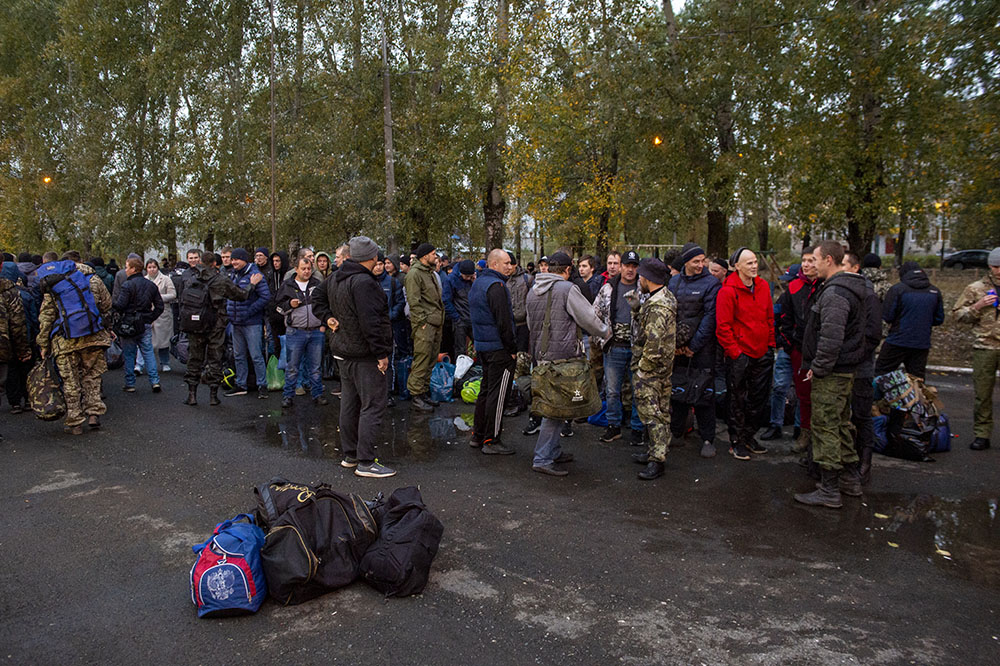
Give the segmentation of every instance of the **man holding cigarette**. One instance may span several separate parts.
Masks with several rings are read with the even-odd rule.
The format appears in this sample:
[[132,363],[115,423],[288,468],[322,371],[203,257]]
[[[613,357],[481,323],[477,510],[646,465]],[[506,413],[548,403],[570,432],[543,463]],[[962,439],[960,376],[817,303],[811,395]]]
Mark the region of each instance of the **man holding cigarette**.
[[381,478],[395,475],[396,471],[381,464],[375,457],[375,443],[387,403],[387,372],[393,341],[387,301],[382,288],[372,272],[379,249],[369,237],[359,236],[349,240],[350,255],[316,293],[314,307],[317,315],[333,332],[329,339],[331,350],[339,363],[341,378],[340,437],[343,456],[341,466],[354,469],[355,476]]

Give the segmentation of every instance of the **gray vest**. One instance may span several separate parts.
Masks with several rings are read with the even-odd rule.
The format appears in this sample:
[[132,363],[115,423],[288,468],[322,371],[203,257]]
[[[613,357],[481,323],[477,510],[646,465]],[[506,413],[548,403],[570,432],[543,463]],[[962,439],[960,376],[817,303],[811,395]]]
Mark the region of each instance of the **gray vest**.
[[[527,317],[530,335],[530,349],[533,359],[537,362],[576,358],[585,354],[577,332],[577,325],[570,315],[566,306],[568,295],[574,284],[568,281],[562,280],[554,284],[547,293],[539,295],[533,289],[529,290],[526,303]],[[548,348],[544,358],[541,355],[543,329],[549,293],[552,294],[550,329]]]

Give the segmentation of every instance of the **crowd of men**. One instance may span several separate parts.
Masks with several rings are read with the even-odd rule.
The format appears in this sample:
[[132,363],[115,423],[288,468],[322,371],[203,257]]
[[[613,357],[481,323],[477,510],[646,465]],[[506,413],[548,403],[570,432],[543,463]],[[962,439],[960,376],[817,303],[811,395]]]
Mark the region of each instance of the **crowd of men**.
[[[398,399],[409,397],[412,409],[432,413],[439,405],[430,395],[431,372],[441,353],[474,355],[483,373],[470,444],[487,455],[512,455],[516,449],[503,441],[504,421],[520,412],[514,380],[545,364],[586,358],[606,408],[602,443],[627,438],[642,450],[632,455],[643,481],[662,477],[667,453],[695,431],[703,458],[716,456],[716,417],[726,420],[730,455],[741,461],[768,452],[762,442],[782,438],[789,392],[794,387],[796,450],[819,484],[794,499],[807,504],[840,508],[842,493],[855,497],[871,476],[873,378],[902,366],[915,377],[925,376],[932,328],[945,320],[943,296],[916,263],[904,263],[893,286],[877,255],[859,258],[834,240],[803,248],[800,259],[778,280],[778,294],[759,274],[758,255],[742,246],[727,259],[711,258],[693,241],[661,259],[612,251],[604,261],[559,250],[522,269],[512,252],[495,248],[482,259],[451,260],[428,242],[417,244],[409,255],[385,256],[373,240],[359,235],[330,254],[303,247],[290,262],[286,252],[225,247],[218,254],[192,249],[170,268],[130,254],[123,269],[94,257],[85,263],[79,253],[4,256],[0,270],[0,379],[15,413],[27,409],[26,377],[34,362],[51,358],[62,382],[68,433],[99,427],[108,348],[116,338],[124,355],[124,392],[135,392],[136,374],[146,372],[153,392],[161,392],[160,373],[170,371],[166,348],[183,336],[187,344],[185,404],[197,407],[199,385],[209,386],[209,405],[219,405],[225,357],[230,347],[235,372],[226,397],[246,396],[252,368],[257,398],[268,399],[266,357],[285,354],[282,408],[291,408],[296,395],[309,394],[318,407],[329,404],[323,384],[324,366],[335,366],[339,376],[341,465],[360,476],[379,478],[396,474],[376,458],[376,441],[384,411]],[[968,286],[952,310],[956,321],[974,326],[975,450],[988,449],[992,426],[992,391],[1000,361],[1000,250],[990,252],[988,275]],[[539,416],[529,408],[525,435],[538,435],[531,468],[548,476],[566,476],[573,455],[562,450],[561,440],[574,435],[573,422]]]

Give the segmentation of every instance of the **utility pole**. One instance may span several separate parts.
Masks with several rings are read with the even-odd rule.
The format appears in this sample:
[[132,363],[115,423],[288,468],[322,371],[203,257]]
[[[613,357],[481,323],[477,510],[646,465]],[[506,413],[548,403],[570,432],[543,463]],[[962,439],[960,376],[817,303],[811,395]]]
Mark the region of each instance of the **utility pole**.
[[275,21],[274,16],[274,0],[269,0],[270,32],[270,73],[269,77],[270,99],[270,191],[271,239],[271,248],[277,252],[276,208],[275,189],[275,115],[274,82]]
[[398,240],[395,229],[394,210],[395,187],[394,166],[393,130],[390,79],[390,71],[388,57],[386,14],[384,1],[380,0],[380,7],[382,23],[382,33],[381,50],[383,69],[382,75],[383,81],[383,105],[384,117],[383,121],[384,137],[385,174],[386,181],[385,190],[385,207],[386,221],[389,226],[389,232],[387,245],[389,253],[394,254],[398,251]]

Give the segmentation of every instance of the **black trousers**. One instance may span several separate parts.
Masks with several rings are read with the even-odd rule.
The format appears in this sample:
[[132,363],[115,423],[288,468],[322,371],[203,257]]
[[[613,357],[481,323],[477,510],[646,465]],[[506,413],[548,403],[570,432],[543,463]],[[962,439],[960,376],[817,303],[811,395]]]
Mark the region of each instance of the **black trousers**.
[[486,444],[500,439],[504,404],[514,376],[516,361],[509,353],[501,350],[480,353],[483,364],[483,374],[480,391],[476,402],[473,433],[476,441]]
[[376,441],[380,433],[381,423],[387,404],[387,375],[379,371],[375,360],[338,360],[341,378],[340,439],[342,452],[345,457],[356,457],[362,464],[370,464],[375,458]]
[[33,366],[32,361],[24,362],[17,359],[10,359],[8,366],[8,370],[5,383],[7,398],[11,406],[28,404],[28,399],[26,383],[28,375]]
[[771,390],[774,356],[773,350],[769,350],[765,355],[759,358],[752,358],[742,353],[737,359],[726,358],[727,382],[727,389],[729,400],[728,428],[731,444],[746,444],[752,441],[757,430],[769,420],[769,402]]
[[222,361],[225,345],[225,326],[217,327],[208,333],[188,333],[189,354],[184,379],[189,386],[196,386],[201,382],[213,387],[218,387],[221,383],[223,376]]
[[875,373],[877,376],[891,372],[903,364],[907,373],[925,379],[929,349],[919,349],[900,346],[885,342],[876,361]]

